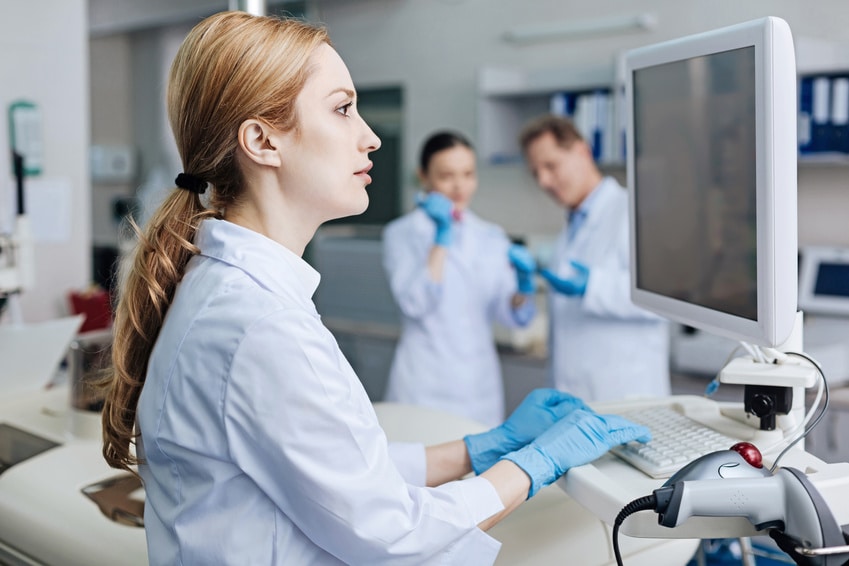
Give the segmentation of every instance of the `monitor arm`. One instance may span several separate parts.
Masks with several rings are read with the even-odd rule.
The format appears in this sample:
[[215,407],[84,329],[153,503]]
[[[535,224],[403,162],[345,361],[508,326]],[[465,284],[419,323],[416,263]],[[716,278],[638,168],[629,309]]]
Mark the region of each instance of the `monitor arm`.
[[[719,377],[721,383],[744,385],[743,414],[732,414],[734,410],[723,410],[725,415],[753,425],[751,416],[757,417],[757,427],[763,430],[773,430],[778,426],[786,430],[791,429],[803,420],[805,415],[805,388],[813,387],[817,382],[818,372],[811,364],[801,358],[787,356],[760,361],[749,356],[733,358],[721,371]],[[772,351],[779,356],[783,356],[783,352],[803,352],[803,312],[797,311],[792,332],[789,339]],[[790,424],[782,427],[779,418],[783,415],[790,415]]]

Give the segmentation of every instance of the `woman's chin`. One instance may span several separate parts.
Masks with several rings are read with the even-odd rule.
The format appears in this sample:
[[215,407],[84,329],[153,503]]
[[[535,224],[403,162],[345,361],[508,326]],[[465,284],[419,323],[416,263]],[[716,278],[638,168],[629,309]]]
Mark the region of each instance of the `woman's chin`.
[[340,209],[334,219],[344,218],[361,215],[367,210],[369,203],[369,197],[365,190],[363,190],[362,197],[355,200],[353,199],[343,208],[340,207]]
[[356,212],[352,213],[352,215],[359,215],[364,213],[367,209],[370,202],[368,193],[364,189],[362,193],[362,198]]

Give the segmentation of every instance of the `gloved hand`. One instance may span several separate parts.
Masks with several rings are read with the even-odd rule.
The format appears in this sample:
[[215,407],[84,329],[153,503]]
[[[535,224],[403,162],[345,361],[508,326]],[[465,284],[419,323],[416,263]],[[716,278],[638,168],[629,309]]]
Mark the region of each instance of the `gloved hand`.
[[540,273],[557,292],[570,296],[583,296],[586,290],[588,280],[590,271],[589,267],[579,261],[571,260],[570,262],[575,272],[573,276],[568,278],[562,278],[556,275],[548,269],[544,269]]
[[452,240],[452,225],[453,217],[452,212],[454,205],[452,201],[444,195],[436,191],[432,191],[425,197],[419,200],[418,204],[424,211],[434,222],[436,226],[435,245],[448,246]]
[[469,435],[464,438],[475,474],[480,474],[490,467],[504,455],[526,445],[549,428],[554,423],[577,409],[591,411],[582,400],[567,393],[553,389],[541,388],[530,392],[504,423],[484,433]]
[[536,287],[534,276],[537,267],[536,262],[531,254],[526,247],[516,244],[509,248],[508,255],[510,262],[516,270],[518,292],[523,294],[530,295],[535,293]]
[[591,462],[606,453],[611,447],[635,440],[646,442],[651,439],[650,431],[644,426],[635,424],[617,415],[600,415],[580,408],[558,421],[528,445],[501,458],[512,461],[525,471],[531,479],[531,487],[527,498],[533,497],[541,488],[554,482],[570,468]]

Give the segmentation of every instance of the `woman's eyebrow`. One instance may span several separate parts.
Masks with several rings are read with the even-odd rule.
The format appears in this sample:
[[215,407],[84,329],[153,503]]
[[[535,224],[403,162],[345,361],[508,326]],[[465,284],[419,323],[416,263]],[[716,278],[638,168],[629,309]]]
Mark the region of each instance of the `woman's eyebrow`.
[[348,97],[352,98],[356,98],[356,94],[354,90],[344,87],[340,87],[330,92],[327,96],[329,97],[339,92],[345,93]]

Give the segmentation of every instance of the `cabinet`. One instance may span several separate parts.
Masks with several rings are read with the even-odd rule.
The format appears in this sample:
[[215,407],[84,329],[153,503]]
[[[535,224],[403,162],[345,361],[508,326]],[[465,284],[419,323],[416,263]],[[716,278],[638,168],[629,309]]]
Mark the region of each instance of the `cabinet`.
[[[532,69],[485,67],[480,69],[478,79],[478,143],[482,159],[489,164],[520,163],[522,158],[517,138],[525,124],[533,118],[549,112],[570,114],[576,110],[575,98],[600,96],[602,101],[590,105],[596,110],[592,126],[580,124],[577,116],[572,118],[592,146],[599,165],[604,168],[624,167],[625,157],[624,135],[627,117],[624,92],[625,78],[624,56],[619,56],[609,63],[578,68]],[[799,164],[803,166],[821,164],[841,165],[849,163],[849,44],[802,36],[795,39],[797,73],[799,77],[798,106]],[[601,131],[601,141],[592,133]]]
[[609,166],[624,165],[624,84],[621,64],[611,64],[579,68],[532,70],[485,67],[479,70],[478,83],[479,102],[478,109],[478,143],[482,158],[489,164],[519,163],[521,159],[518,137],[525,124],[532,119],[548,112],[569,115],[590,144],[599,164]]
[[849,164],[849,45],[817,38],[799,37],[796,41],[797,72],[799,76],[798,93],[798,113],[799,165],[816,164]]

